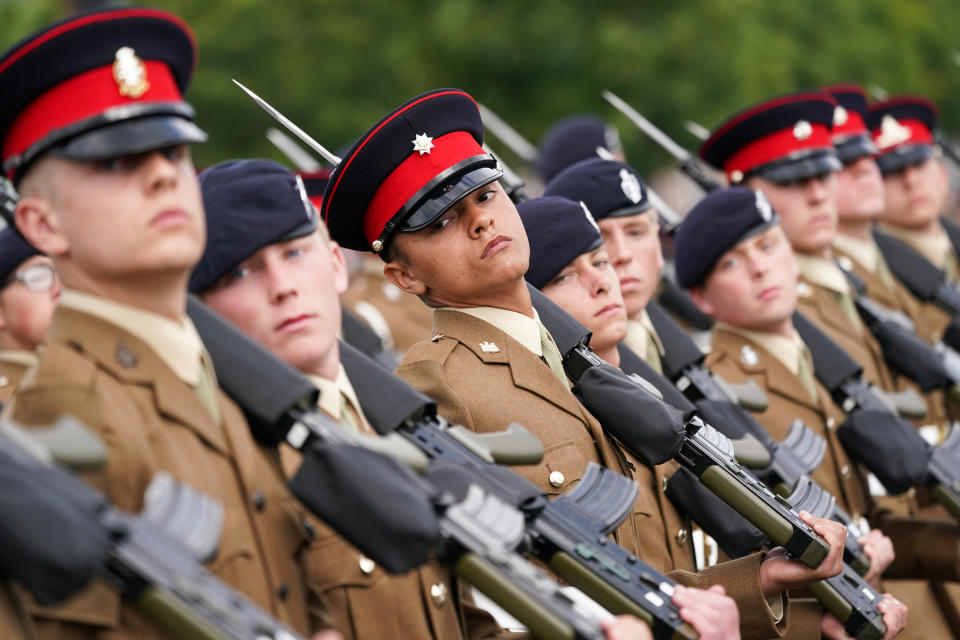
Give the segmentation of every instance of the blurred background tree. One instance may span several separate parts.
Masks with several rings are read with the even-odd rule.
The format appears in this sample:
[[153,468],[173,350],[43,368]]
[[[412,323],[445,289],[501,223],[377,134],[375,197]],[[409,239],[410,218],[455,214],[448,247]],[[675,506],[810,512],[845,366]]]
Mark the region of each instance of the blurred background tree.
[[[199,166],[238,156],[263,156],[286,160],[263,136],[273,122],[229,81],[237,77],[334,151],[348,144],[393,106],[422,91],[443,85],[466,89],[536,143],[553,120],[572,113],[594,112],[619,125],[629,158],[640,170],[650,172],[671,160],[600,98],[601,88],[613,89],[689,149],[699,144],[683,127],[687,118],[711,128],[736,111],[771,95],[838,82],[853,82],[894,93],[918,91],[940,104],[946,133],[960,134],[960,44],[955,33],[960,22],[960,4],[955,0],[808,0],[804,2],[770,2],[766,0],[609,1],[457,0],[231,0],[227,2],[198,2],[194,0],[147,0],[143,3],[177,13],[193,26],[199,40],[199,66],[188,95],[211,139],[194,153]],[[50,21],[104,3],[78,0],[0,0],[0,46],[5,48]]]

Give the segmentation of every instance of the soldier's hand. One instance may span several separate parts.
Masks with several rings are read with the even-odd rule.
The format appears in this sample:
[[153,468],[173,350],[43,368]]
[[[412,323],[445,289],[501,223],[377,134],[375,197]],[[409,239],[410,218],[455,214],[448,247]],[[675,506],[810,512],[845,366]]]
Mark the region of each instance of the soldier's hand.
[[739,640],[739,613],[735,601],[726,595],[723,586],[715,585],[705,590],[676,585],[672,601],[679,606],[680,617],[696,630],[701,640]]
[[843,566],[843,554],[847,531],[845,526],[837,522],[814,516],[802,510],[799,517],[814,529],[828,543],[830,550],[827,556],[818,568],[812,569],[800,563],[787,558],[785,549],[778,547],[769,552],[760,566],[760,582],[764,596],[769,598],[788,589],[803,587],[810,584],[839,574]]
[[876,529],[872,529],[868,534],[858,539],[866,555],[870,558],[871,566],[867,573],[863,576],[865,581],[876,587],[878,578],[895,558],[895,554],[891,539]]
[[[899,634],[906,626],[908,614],[908,608],[901,602],[889,594],[884,594],[882,599],[877,608],[883,615],[883,622],[888,630],[882,640],[889,640]],[[828,613],[822,618],[821,629],[823,636],[832,640],[851,640],[850,636],[846,634],[843,625],[833,614]]]
[[652,632],[647,624],[635,617],[630,615],[621,615],[610,621],[603,622],[602,627],[605,633],[607,640],[653,640]]

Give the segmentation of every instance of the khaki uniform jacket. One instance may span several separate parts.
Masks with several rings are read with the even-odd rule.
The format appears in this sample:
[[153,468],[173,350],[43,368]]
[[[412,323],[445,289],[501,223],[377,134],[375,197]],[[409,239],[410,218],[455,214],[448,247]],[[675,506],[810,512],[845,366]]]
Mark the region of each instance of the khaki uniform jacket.
[[[224,520],[218,555],[208,568],[221,579],[246,594],[255,603],[303,635],[308,632],[304,578],[297,554],[307,540],[302,512],[286,486],[276,451],[257,446],[239,409],[220,391],[217,399],[222,419],[218,425],[190,387],[180,380],[166,364],[138,338],[99,318],[62,306],[55,311],[49,339],[37,366],[25,378],[3,415],[27,426],[47,426],[61,414],[74,414],[101,437],[109,450],[106,467],[83,477],[123,510],[134,512],[141,510],[144,492],[156,471],[165,470],[173,477],[219,500],[224,508]],[[91,586],[57,608],[32,607],[39,637],[63,639],[84,638],[163,638],[168,637],[101,583]]]
[[[890,516],[888,511],[875,509],[863,480],[864,476],[850,460],[836,434],[836,429],[843,421],[843,413],[833,404],[824,388],[817,382],[818,402],[812,399],[801,382],[781,362],[760,346],[744,336],[721,329],[714,329],[713,345],[706,362],[709,368],[723,379],[738,383],[750,378],[766,392],[770,403],[767,411],[753,414],[775,440],[782,440],[794,418],[798,418],[828,441],[828,446],[823,461],[812,477],[834,494],[839,503],[854,517],[874,511],[873,523],[893,540],[898,559],[885,573],[882,587],[910,607],[910,622],[899,638],[951,638],[949,618],[955,605],[939,604],[936,591],[943,591],[944,586],[916,578],[920,576],[934,576],[934,570],[948,578],[956,569],[960,548],[956,536],[956,526],[951,523],[932,523],[920,526],[915,520]],[[749,346],[756,355],[756,364],[749,364],[740,356],[743,346]],[[891,496],[886,500],[903,502],[901,498]],[[905,579],[887,579],[887,577],[911,576]]]
[[18,359],[9,359],[4,357],[4,352],[0,350],[0,405],[5,404],[10,400],[17,386],[29,367],[26,363]]
[[[603,433],[600,426],[541,359],[499,329],[470,315],[442,309],[434,313],[434,339],[411,347],[396,373],[437,401],[439,413],[452,422],[478,432],[500,431],[513,421],[524,425],[543,442],[545,453],[540,464],[513,468],[548,494],[557,495],[576,485],[591,460],[635,479],[640,489],[633,513],[615,533],[616,541],[654,567],[684,584],[701,588],[720,583],[739,604],[742,634],[746,638],[780,638],[787,622],[787,616],[776,626],[759,586],[760,553],[712,567],[700,573],[693,573],[693,553],[688,521],[678,513],[663,493],[663,481],[675,470],[671,463],[652,470],[625,452]],[[498,351],[482,351],[480,342],[496,344]]]
[[863,376],[866,381],[873,384],[886,391],[895,391],[896,387],[891,374],[886,365],[879,345],[870,333],[868,328],[859,321],[857,327],[852,323],[833,293],[827,289],[801,278],[798,288],[797,309],[856,361],[863,366]]
[[341,297],[342,304],[374,330],[386,346],[402,353],[415,343],[429,339],[432,325],[432,310],[417,297],[402,291],[386,279],[382,272],[382,261],[376,257],[364,257],[364,262],[359,273],[353,277],[347,290]]
[[0,638],[14,640],[32,640],[36,638],[32,625],[31,619],[17,587],[10,580],[0,576]]

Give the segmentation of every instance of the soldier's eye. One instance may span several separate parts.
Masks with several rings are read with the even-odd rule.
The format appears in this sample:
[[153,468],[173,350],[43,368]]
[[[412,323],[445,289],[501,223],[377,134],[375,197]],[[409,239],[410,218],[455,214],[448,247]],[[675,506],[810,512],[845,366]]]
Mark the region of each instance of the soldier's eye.
[[227,277],[227,282],[236,282],[244,279],[248,277],[252,274],[252,270],[248,267],[240,267],[229,273]]
[[493,198],[496,193],[496,189],[490,189],[486,190],[479,194],[478,198],[478,202],[485,202]]

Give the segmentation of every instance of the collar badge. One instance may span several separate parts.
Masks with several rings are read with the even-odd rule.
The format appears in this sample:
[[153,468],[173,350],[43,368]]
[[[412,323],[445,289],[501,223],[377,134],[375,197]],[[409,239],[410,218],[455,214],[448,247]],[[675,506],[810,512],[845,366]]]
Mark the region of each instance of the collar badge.
[[499,347],[495,343],[489,342],[481,342],[479,345],[482,352],[487,353],[496,353],[500,351]]
[[120,47],[115,54],[115,61],[112,68],[114,80],[117,84],[120,95],[133,99],[140,98],[150,87],[147,77],[147,71],[143,62],[136,54],[133,48],[127,47]]
[[413,150],[419,152],[419,155],[430,154],[432,149],[434,148],[433,139],[424,132],[415,136],[415,140],[412,140]]
[[756,352],[753,348],[748,345],[743,345],[741,349],[740,356],[742,361],[749,366],[753,366],[757,365],[758,361],[758,356]]

